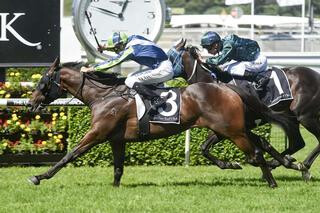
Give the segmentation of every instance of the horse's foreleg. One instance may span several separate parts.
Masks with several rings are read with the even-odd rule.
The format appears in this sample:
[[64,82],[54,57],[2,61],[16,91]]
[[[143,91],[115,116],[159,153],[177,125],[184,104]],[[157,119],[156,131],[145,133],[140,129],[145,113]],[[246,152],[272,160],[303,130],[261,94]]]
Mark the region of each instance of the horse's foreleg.
[[289,145],[287,149],[282,152],[282,156],[288,155],[292,155],[301,149],[305,146],[305,143],[303,138],[300,132],[299,123],[295,118],[291,118],[294,119],[294,125],[291,125],[290,129],[286,131],[286,135],[288,136]]
[[84,136],[85,137],[81,140],[80,144],[75,147],[72,151],[68,153],[57,163],[46,172],[42,174],[35,176],[30,177],[29,180],[32,184],[39,185],[41,180],[44,179],[49,179],[51,178],[68,163],[75,159],[87,151],[95,145],[98,144],[96,140],[95,141],[96,135],[95,131],[91,130]]
[[[305,146],[305,143],[301,135],[299,127],[299,123],[295,117],[291,117],[292,124],[289,129],[285,130],[284,128],[286,134],[288,138],[289,144],[288,148],[281,153],[281,156],[285,156],[287,158],[292,162],[296,161],[291,155],[295,153],[301,149]],[[274,169],[277,167],[282,165],[278,160],[274,159],[271,160],[266,163],[270,166],[270,168]],[[287,115],[290,116],[294,116],[291,114]]]
[[125,157],[125,143],[124,141],[120,141],[116,142],[115,141],[111,142],[111,145],[113,153],[114,161],[114,179],[113,186],[114,186],[118,187],[120,184],[121,178],[123,174],[124,163]]
[[221,140],[216,134],[212,133],[209,137],[201,146],[202,155],[212,162],[213,164],[218,166],[221,169],[242,169],[242,168],[238,163],[228,162],[222,161],[210,154],[210,148],[212,147],[216,144]]

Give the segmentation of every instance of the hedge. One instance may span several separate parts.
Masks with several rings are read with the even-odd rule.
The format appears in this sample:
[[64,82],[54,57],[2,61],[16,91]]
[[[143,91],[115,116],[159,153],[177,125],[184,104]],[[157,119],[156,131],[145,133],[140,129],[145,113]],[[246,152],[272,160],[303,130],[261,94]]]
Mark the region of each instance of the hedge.
[[[183,165],[185,160],[184,145],[185,137],[185,133],[181,133],[167,138],[135,143],[131,142],[126,144],[125,165]],[[78,108],[80,107],[69,107],[68,116],[69,114],[69,127],[68,150],[70,150],[78,144],[80,140],[85,134],[90,127],[90,112],[88,107]],[[73,164],[76,166],[98,166],[109,166],[113,164],[113,158],[110,145],[107,142],[92,148],[88,153],[76,160]],[[190,155],[190,165],[207,165],[211,163],[203,157],[201,153],[200,146],[207,138],[209,130],[196,128],[191,130]],[[245,158],[243,154],[234,144],[227,140],[218,143],[210,153],[223,160],[243,162]],[[269,125],[265,125],[256,129],[255,131],[269,140],[271,126]]]

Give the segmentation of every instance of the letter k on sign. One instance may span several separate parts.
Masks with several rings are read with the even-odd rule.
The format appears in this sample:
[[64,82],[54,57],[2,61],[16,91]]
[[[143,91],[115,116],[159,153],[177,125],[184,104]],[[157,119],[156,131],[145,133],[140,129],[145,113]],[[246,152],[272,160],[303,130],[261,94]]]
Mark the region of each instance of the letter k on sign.
[[14,17],[7,23],[7,15],[8,17],[9,13],[0,13],[0,26],[1,32],[0,37],[0,41],[9,41],[9,39],[7,37],[7,31],[8,31],[16,38],[21,42],[26,45],[29,46],[36,46],[41,44],[41,42],[33,43],[28,41],[21,36],[11,25],[21,16],[25,15],[25,13],[13,13]]

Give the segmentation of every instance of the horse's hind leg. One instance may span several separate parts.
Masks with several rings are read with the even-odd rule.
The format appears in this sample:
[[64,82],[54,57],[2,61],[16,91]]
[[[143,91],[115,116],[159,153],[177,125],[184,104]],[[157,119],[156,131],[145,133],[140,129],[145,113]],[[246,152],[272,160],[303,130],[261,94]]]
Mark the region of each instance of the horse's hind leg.
[[75,147],[72,151],[67,154],[57,163],[46,172],[42,174],[35,176],[30,177],[29,180],[32,184],[39,185],[41,180],[44,179],[49,179],[51,178],[68,163],[75,159],[87,151],[91,148],[98,143],[96,140],[97,133],[95,131],[91,130],[84,136],[85,137],[81,140],[80,144]]
[[277,187],[277,184],[270,170],[267,165],[262,152],[258,147],[250,143],[248,138],[244,136],[239,136],[237,137],[232,137],[231,140],[249,157],[253,164],[253,165],[258,166],[261,168],[263,175],[271,188]]
[[113,153],[114,161],[114,179],[113,186],[114,186],[118,187],[120,184],[121,178],[123,174],[124,165],[125,155],[125,142],[123,141],[117,141],[119,142],[112,141],[111,144],[112,149]]
[[210,148],[212,147],[219,142],[220,142],[221,139],[213,132],[208,138],[201,146],[202,155],[212,162],[213,164],[218,166],[221,169],[242,169],[242,168],[238,163],[228,162],[222,161],[210,154]]

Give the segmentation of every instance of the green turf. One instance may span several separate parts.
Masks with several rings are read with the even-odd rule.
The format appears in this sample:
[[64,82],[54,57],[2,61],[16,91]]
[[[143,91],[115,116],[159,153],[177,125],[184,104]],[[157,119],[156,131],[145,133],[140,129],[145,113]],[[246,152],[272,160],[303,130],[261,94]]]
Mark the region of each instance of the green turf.
[[[166,167],[162,166],[138,167],[126,167],[120,188],[113,188],[111,184],[113,180],[113,168],[94,167],[74,168],[70,167],[62,169],[53,179],[44,181],[38,186],[27,184],[26,177],[46,171],[48,167],[29,167],[21,168],[17,167],[5,168],[0,168],[0,212],[108,212],[244,212],[319,212],[320,164],[318,159],[311,170],[313,177],[312,181],[307,183],[302,180],[300,173],[282,168],[273,171],[274,176],[278,183],[279,187],[271,190],[260,178],[260,169],[245,165],[242,171],[221,170],[213,166],[183,167]],[[315,139],[308,134],[304,133],[308,141],[307,147],[294,157],[301,161],[308,151],[316,145]]]

